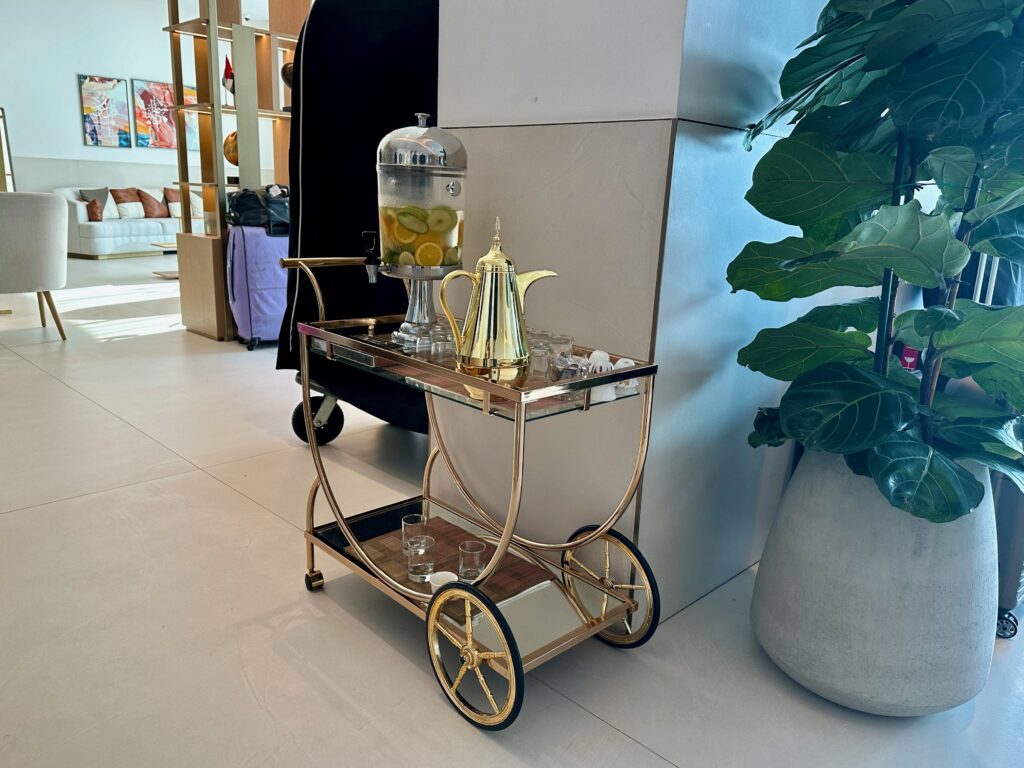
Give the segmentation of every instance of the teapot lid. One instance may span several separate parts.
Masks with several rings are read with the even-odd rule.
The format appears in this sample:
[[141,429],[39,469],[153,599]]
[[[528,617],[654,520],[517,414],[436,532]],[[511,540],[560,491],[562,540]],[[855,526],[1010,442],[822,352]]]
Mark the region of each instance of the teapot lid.
[[417,125],[400,128],[386,135],[380,143],[377,150],[377,166],[403,166],[421,168],[441,168],[452,171],[465,171],[467,167],[467,158],[465,149],[461,141],[454,135],[438,127],[427,127],[427,119],[431,116],[426,113],[416,113]]
[[492,239],[492,243],[491,248],[488,253],[479,259],[476,266],[476,271],[501,272],[515,272],[515,267],[510,258],[506,256],[502,249],[500,233],[500,217],[496,217],[495,228],[495,233]]

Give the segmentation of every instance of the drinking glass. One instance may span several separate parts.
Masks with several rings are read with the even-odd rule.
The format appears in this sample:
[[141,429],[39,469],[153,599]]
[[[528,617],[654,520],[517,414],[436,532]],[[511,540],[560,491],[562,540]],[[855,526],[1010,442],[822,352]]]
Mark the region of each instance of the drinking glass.
[[471,581],[478,578],[483,569],[483,557],[485,549],[485,542],[474,540],[463,541],[459,546],[459,578],[464,581]]
[[530,344],[530,367],[531,373],[538,374],[546,377],[551,359],[551,349],[546,343],[540,342]]
[[549,338],[549,344],[551,351],[551,357],[550,364],[552,369],[551,374],[551,378],[556,380],[561,378],[565,375],[565,371],[573,365],[573,339],[570,335],[552,334]]
[[412,514],[402,517],[402,549],[403,553],[407,553],[409,540],[414,537],[425,535],[426,529],[426,518],[421,514]]
[[432,330],[430,334],[431,346],[430,350],[432,358],[438,360],[453,357],[455,352],[454,336],[449,328],[443,328],[439,327]]
[[434,571],[434,550],[435,540],[432,536],[421,535],[410,537],[408,544],[408,576],[411,581],[421,583],[427,582]]

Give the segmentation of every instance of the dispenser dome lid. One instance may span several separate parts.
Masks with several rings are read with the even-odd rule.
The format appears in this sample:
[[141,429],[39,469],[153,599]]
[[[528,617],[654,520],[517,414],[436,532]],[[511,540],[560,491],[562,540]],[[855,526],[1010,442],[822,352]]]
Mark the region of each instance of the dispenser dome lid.
[[430,115],[426,113],[416,113],[417,125],[398,129],[386,135],[379,145],[377,152],[377,164],[385,166],[398,166],[424,168],[440,168],[452,171],[465,171],[467,167],[467,158],[465,149],[461,141],[454,135],[440,128],[427,126],[427,120]]

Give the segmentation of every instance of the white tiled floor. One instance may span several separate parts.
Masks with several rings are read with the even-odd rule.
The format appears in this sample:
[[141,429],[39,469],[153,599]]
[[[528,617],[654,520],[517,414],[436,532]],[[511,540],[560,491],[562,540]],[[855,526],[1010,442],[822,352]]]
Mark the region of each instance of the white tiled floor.
[[[335,766],[339,765],[508,766],[1012,766],[1024,764],[1024,639],[997,642],[992,678],[979,699],[945,714],[910,720],[876,718],[841,709],[801,689],[777,670],[756,646],[746,617],[754,574],[742,574],[664,624],[647,647],[622,653],[591,641],[530,674],[523,713],[510,731],[488,736],[463,723],[442,698],[428,666],[419,621],[364,583],[326,562],[326,590],[312,595],[302,587],[303,549],[299,531],[312,465],[288,424],[299,394],[291,373],[274,371],[272,347],[251,352],[184,333],[177,321],[177,284],[154,279],[151,270],[173,268],[173,256],[104,262],[71,261],[69,288],[55,293],[70,339],[62,344],[53,329],[39,329],[34,296],[0,296],[16,313],[0,320],[0,766]],[[426,442],[348,408],[345,436],[325,452],[346,510],[359,511],[415,493]]]

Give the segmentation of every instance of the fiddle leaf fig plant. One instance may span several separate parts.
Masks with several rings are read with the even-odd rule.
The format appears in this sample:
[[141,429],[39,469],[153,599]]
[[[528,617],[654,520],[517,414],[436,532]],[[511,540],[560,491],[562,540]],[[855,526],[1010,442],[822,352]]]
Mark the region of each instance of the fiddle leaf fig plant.
[[[750,242],[727,268],[732,291],[750,291],[766,301],[782,302],[838,287],[876,288],[879,295],[815,308],[785,327],[764,329],[737,354],[740,365],[790,384],[778,405],[757,411],[750,446],[778,446],[793,439],[808,449],[844,455],[850,471],[872,478],[883,495],[895,508],[937,523],[955,520],[977,507],[985,488],[963,464],[971,461],[1000,471],[1024,488],[1024,307],[993,308],[965,298],[979,293],[960,278],[972,258],[999,259],[1024,266],[1024,0],[828,0],[816,27],[779,78],[782,101],[747,132],[746,147],[786,116],[791,116],[791,135],[777,140],[756,166],[746,200],[763,215],[802,231],[775,243]],[[942,299],[934,305],[896,315],[897,292],[929,288]],[[962,401],[939,391],[942,378],[971,379],[990,398]],[[919,370],[912,374],[892,358],[896,341],[919,352]],[[938,201],[925,206],[916,198],[926,187],[936,187]]]

